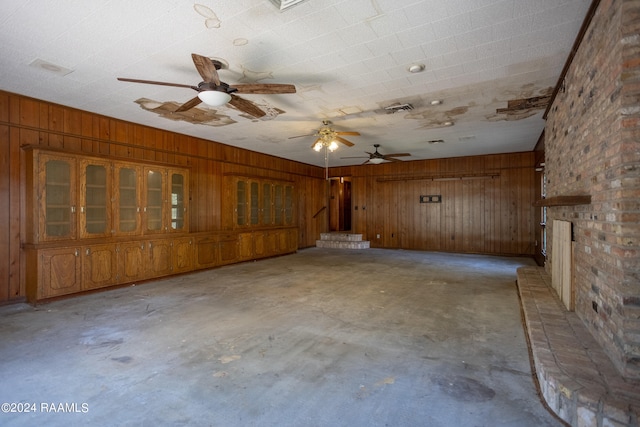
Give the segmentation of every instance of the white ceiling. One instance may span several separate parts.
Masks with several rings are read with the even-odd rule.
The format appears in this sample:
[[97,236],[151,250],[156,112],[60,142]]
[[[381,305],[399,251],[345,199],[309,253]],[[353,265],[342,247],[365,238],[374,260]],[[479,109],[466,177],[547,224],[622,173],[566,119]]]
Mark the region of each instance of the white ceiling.
[[[343,145],[330,156],[330,166],[360,164],[367,159],[341,159],[341,157],[364,156],[380,143],[380,153],[411,152],[403,161],[532,150],[544,127],[541,108],[510,115],[497,113],[508,101],[544,95],[554,87],[588,9],[591,0],[306,0],[282,12],[269,0],[58,0],[0,1],[0,89],[126,120],[323,167],[324,155],[310,149],[315,137],[289,137],[312,134],[328,119],[336,131],[358,131],[362,135],[346,137],[356,145],[350,148]],[[122,77],[196,85],[202,80],[191,61],[191,53],[223,59],[229,66],[218,73],[226,83],[294,83],[296,94],[268,95],[241,95],[268,111],[267,116],[256,120],[230,107],[209,108],[202,104],[186,113],[161,115],[147,109],[158,107],[171,111],[197,94],[191,89],[121,82],[115,78]],[[397,103],[410,103],[414,110],[385,114],[384,108]],[[415,74],[407,72],[411,64],[424,64],[425,71]],[[431,100],[442,100],[442,105],[432,106]],[[441,126],[450,120],[454,126]]]

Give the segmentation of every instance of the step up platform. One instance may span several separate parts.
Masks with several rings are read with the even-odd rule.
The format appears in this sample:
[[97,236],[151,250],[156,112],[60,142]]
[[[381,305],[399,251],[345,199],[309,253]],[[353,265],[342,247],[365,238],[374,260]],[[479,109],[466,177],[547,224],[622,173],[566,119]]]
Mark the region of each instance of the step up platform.
[[365,249],[370,248],[370,242],[362,240],[362,235],[343,232],[332,232],[330,233],[321,233],[321,240],[316,240],[316,247],[326,248],[349,249]]

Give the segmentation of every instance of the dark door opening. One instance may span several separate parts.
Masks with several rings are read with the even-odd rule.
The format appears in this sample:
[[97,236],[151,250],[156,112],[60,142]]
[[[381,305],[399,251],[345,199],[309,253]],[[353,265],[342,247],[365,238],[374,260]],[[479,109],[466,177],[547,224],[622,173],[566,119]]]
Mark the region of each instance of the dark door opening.
[[351,231],[351,181],[349,177],[341,177],[339,178],[330,178],[329,221],[329,231]]

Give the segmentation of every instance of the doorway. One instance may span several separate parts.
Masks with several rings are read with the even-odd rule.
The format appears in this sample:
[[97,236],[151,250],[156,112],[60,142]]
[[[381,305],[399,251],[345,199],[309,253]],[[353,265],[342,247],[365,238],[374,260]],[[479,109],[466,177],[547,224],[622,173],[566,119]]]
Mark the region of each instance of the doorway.
[[338,177],[330,179],[329,204],[329,231],[333,232],[344,231],[351,231],[351,177]]

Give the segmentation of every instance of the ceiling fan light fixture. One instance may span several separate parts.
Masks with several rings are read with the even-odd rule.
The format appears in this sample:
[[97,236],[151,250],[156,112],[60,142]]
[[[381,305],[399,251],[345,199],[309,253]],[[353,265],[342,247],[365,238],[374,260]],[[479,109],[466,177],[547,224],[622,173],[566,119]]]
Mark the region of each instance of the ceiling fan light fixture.
[[385,161],[384,160],[383,158],[373,158],[369,160],[369,163],[375,164],[379,164]]
[[329,151],[333,152],[334,151],[338,148],[338,145],[336,141],[334,140],[332,140],[328,146]]
[[230,101],[232,97],[228,93],[215,90],[209,90],[203,91],[198,93],[198,97],[201,101],[210,106],[220,106],[224,105]]
[[319,141],[314,144],[313,149],[314,151],[319,152],[323,147],[323,143],[320,141]]

